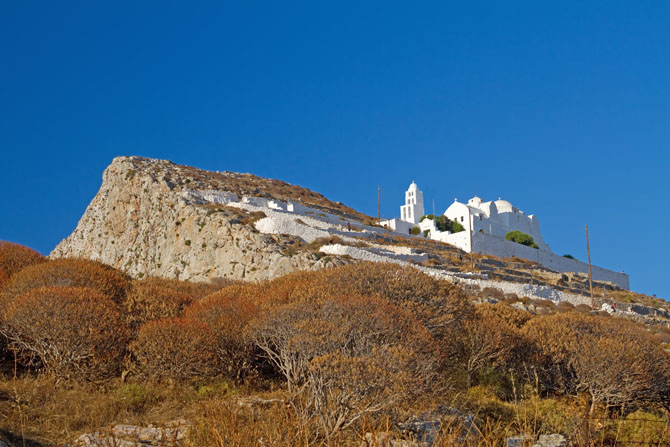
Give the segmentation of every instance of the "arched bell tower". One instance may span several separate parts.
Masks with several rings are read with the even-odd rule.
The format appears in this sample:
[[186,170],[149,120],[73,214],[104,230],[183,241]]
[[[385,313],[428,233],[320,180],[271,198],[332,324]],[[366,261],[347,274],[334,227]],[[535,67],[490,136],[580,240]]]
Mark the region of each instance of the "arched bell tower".
[[409,187],[405,194],[405,204],[401,206],[401,220],[412,223],[418,224],[424,213],[423,195],[421,190],[419,190],[414,180]]

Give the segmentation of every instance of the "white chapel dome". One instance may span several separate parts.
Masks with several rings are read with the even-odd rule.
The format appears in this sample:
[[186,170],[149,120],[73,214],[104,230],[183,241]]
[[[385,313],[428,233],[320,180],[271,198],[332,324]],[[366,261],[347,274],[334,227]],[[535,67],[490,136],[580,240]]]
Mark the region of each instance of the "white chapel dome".
[[505,200],[503,200],[499,198],[498,200],[494,202],[499,212],[509,212],[513,211],[513,205],[509,202]]
[[410,191],[414,191],[418,189],[418,188],[415,182],[413,180],[408,189]]

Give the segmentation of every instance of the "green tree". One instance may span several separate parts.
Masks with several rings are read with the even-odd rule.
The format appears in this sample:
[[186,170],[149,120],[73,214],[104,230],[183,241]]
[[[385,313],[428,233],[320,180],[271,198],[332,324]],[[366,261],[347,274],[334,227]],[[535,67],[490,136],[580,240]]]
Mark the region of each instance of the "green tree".
[[538,249],[539,247],[535,242],[532,236],[517,230],[506,233],[505,237],[507,240],[527,246],[533,248]]
[[449,231],[453,233],[457,233],[466,230],[459,222],[452,221],[442,214],[435,219],[436,226],[439,231]]

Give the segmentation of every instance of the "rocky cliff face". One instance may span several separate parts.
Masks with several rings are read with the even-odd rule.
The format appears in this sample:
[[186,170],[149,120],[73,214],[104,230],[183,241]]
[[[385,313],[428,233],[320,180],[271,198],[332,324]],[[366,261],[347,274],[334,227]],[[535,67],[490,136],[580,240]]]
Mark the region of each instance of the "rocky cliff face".
[[[104,172],[102,186],[82,217],[73,233],[53,250],[51,257],[80,257],[97,260],[123,270],[135,277],[158,276],[188,280],[203,281],[224,278],[258,280],[276,277],[297,269],[324,268],[324,263],[315,253],[293,248],[302,242],[292,236],[260,234],[253,226],[253,222],[262,217],[238,208],[213,205],[211,201],[197,199],[207,191],[227,191],[231,194],[250,194],[270,197],[274,194],[302,194],[308,199],[310,193],[302,188],[245,174],[207,172],[161,160],[155,160],[138,157],[117,157]],[[342,212],[349,211],[342,205],[323,201],[320,206],[342,207]],[[323,197],[313,193],[314,207]],[[270,182],[264,190],[259,188],[261,181]]]

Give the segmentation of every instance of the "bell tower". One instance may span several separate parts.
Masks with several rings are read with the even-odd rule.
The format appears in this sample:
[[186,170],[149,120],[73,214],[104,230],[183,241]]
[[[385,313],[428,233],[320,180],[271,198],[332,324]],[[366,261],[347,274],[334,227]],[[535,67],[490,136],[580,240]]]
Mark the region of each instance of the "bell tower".
[[419,190],[414,180],[409,187],[405,194],[405,204],[401,206],[401,220],[415,224],[418,224],[424,213],[423,195],[421,190]]

